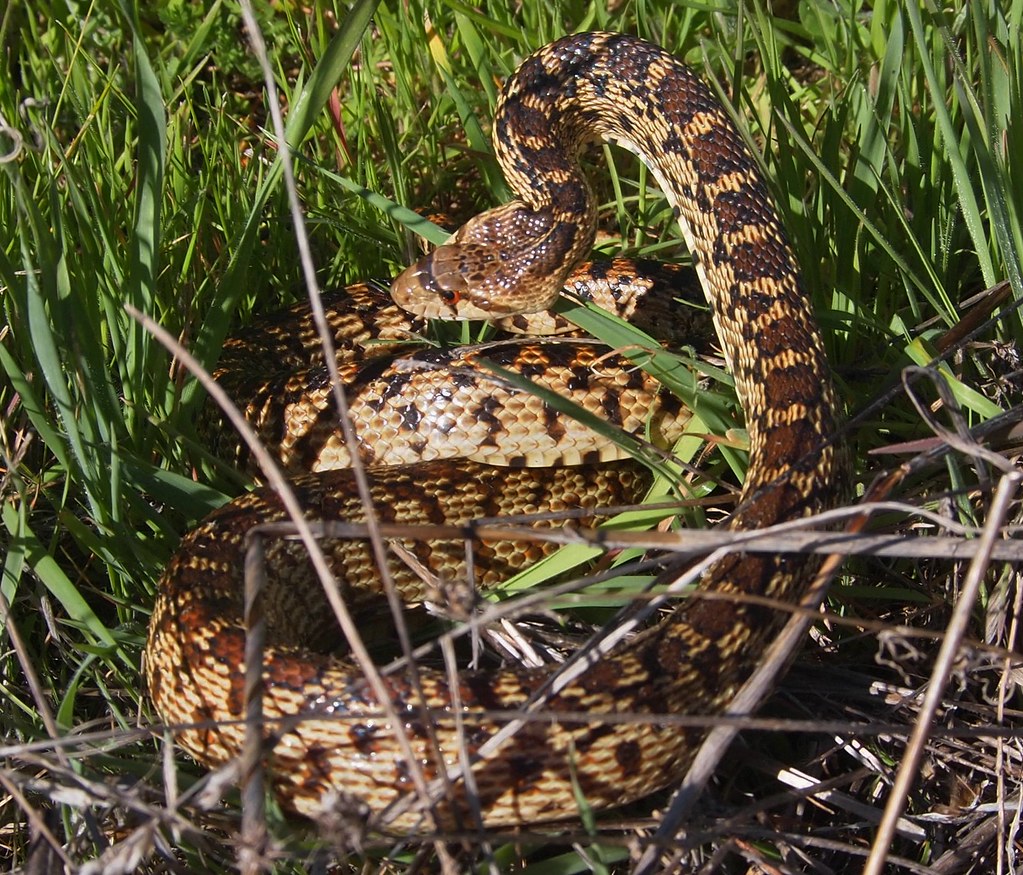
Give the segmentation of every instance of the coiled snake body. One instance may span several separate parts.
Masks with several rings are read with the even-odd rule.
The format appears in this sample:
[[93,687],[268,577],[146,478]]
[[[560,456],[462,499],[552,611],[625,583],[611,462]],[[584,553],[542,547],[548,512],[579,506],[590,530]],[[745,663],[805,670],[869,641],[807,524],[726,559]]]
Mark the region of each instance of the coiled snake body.
[[[360,804],[371,811],[377,828],[414,829],[436,824],[514,825],[575,816],[579,797],[593,810],[622,804],[678,780],[701,736],[696,730],[657,725],[658,713],[711,713],[725,706],[778,623],[777,613],[741,600],[743,594],[793,600],[813,571],[803,558],[734,553],[705,572],[699,590],[741,597],[736,600],[689,598],[662,620],[595,661],[560,690],[550,692],[551,671],[513,668],[448,675],[428,667],[389,673],[383,679],[417,763],[407,761],[370,685],[349,660],[312,650],[329,632],[317,584],[293,584],[288,545],[269,548],[268,563],[279,553],[282,579],[265,594],[274,643],[264,652],[264,715],[274,787],[287,808],[315,817]],[[835,404],[823,348],[790,248],[750,154],[720,105],[694,74],[664,51],[631,36],[584,33],[559,40],[530,56],[505,86],[495,116],[495,146],[517,201],[479,216],[394,282],[396,302],[425,317],[483,318],[549,307],[573,265],[588,253],[595,231],[595,205],[575,158],[584,144],[598,138],[619,143],[644,158],[670,200],[692,254],[747,421],[751,457],[739,507],[728,524],[735,529],[759,527],[817,512],[833,502],[836,481]],[[208,766],[224,764],[238,753],[242,740],[241,541],[254,522],[284,517],[277,497],[266,489],[249,493],[216,513],[188,536],[162,579],[145,658],[145,672],[156,709],[188,751]],[[371,491],[381,519],[461,522],[503,512],[515,502],[531,510],[616,504],[638,489],[633,468],[612,469],[594,482],[589,467],[496,468],[472,462],[433,461],[418,467],[373,467]],[[299,496],[313,518],[360,520],[363,510],[346,471],[297,480]],[[330,541],[324,547],[343,588],[356,603],[372,570],[363,545]],[[429,780],[456,775],[422,806],[388,811],[411,791],[414,766]],[[539,700],[544,720],[528,720],[494,751],[484,747],[513,713]],[[480,563],[497,575],[533,554],[511,556],[511,547],[483,544]],[[426,546],[430,568],[460,561],[463,544]],[[601,722],[600,714],[651,714],[650,722]],[[556,722],[558,712],[587,713],[593,720]],[[471,761],[471,783],[457,771]],[[454,702],[465,725],[455,726]]]

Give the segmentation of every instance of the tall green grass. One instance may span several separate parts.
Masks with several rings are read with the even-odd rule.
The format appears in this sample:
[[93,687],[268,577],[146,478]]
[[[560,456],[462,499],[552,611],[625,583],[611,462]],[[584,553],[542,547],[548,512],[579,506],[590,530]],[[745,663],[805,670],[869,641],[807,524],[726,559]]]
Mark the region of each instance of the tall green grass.
[[[303,295],[293,233],[258,74],[233,4],[13,1],[0,14],[0,300],[6,321],[0,332],[3,598],[24,649],[0,648],[0,720],[5,744],[4,785],[28,795],[2,802],[0,854],[24,865],[31,813],[51,812],[50,829],[71,860],[114,859],[122,847],[112,828],[131,809],[144,824],[151,815],[192,866],[228,865],[230,851],[203,857],[206,838],[165,812],[159,745],[131,734],[148,716],[137,667],[156,579],[183,530],[239,488],[239,480],[210,460],[194,430],[201,394],[161,347],[125,313],[125,303],[153,316],[212,366],[223,337],[248,319]],[[709,78],[759,153],[807,276],[848,408],[854,413],[895,383],[904,364],[930,360],[935,338],[958,321],[964,300],[1003,281],[1023,300],[1023,94],[1023,3],[802,2],[775,16],[760,4],[631,2],[611,11],[600,3],[512,4],[425,0],[346,7],[318,0],[258,6],[286,111],[300,193],[323,286],[392,273],[418,252],[417,232],[437,234],[411,211],[469,215],[507,196],[489,148],[489,123],[499,84],[530,50],[566,32],[590,28],[631,31],[661,43]],[[667,210],[644,169],[618,150],[597,155],[606,229],[628,254],[685,257]],[[909,405],[896,400],[849,430],[863,478],[876,467],[866,451],[927,434]],[[961,360],[941,366],[970,424],[986,421],[1014,402],[979,390],[989,365]],[[983,337],[1012,345],[1020,340],[1020,319],[1012,311]],[[583,858],[574,854],[535,864],[534,871],[580,872]],[[49,773],[60,787],[85,787],[86,806],[32,779]],[[27,745],[64,738],[71,760],[44,747],[42,766]],[[969,466],[952,460],[945,488],[974,482]],[[97,790],[112,785],[137,801],[141,810]],[[38,675],[43,700],[29,691],[28,673]],[[82,732],[100,733],[95,746],[73,740]]]

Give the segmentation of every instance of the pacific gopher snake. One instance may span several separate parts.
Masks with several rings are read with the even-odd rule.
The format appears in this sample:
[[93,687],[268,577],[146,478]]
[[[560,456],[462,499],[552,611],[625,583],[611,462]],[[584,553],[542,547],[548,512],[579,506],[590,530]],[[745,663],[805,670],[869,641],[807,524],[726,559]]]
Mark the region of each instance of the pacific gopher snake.
[[[833,499],[838,461],[834,447],[835,403],[823,347],[789,246],[749,152],[719,104],[694,74],[661,49],[624,34],[582,34],[558,40],[527,59],[506,85],[495,115],[495,147],[510,184],[520,200],[480,215],[393,283],[395,301],[424,317],[482,318],[549,307],[574,264],[588,254],[595,231],[595,204],[575,160],[582,144],[597,138],[617,142],[643,157],[670,200],[692,254],[747,418],[751,459],[733,529],[760,527],[823,510]],[[427,781],[458,771],[460,749],[471,759],[504,725],[494,712],[515,712],[540,699],[544,714],[587,712],[589,722],[528,721],[495,753],[473,762],[471,794],[485,826],[522,824],[577,815],[577,793],[594,809],[624,804],[678,779],[700,738],[697,731],[648,723],[600,722],[598,714],[712,713],[726,705],[777,623],[774,613],[748,603],[694,598],[584,670],[564,688],[549,693],[550,672],[515,668],[460,673],[454,693],[443,670],[396,671],[383,679]],[[265,595],[276,641],[264,654],[264,709],[275,789],[287,807],[315,818],[335,807],[369,806],[376,826],[424,828],[424,814],[412,807],[389,821],[387,808],[409,792],[411,770],[369,684],[348,660],[313,652],[307,645],[324,634],[318,592],[280,583]],[[147,644],[145,672],[156,708],[190,753],[211,767],[228,762],[241,747],[243,629],[240,622],[240,544],[253,522],[284,517],[275,494],[259,489],[222,508],[188,536],[163,577]],[[373,499],[383,520],[465,521],[495,514],[517,499],[532,509],[617,504],[636,487],[631,468],[598,477],[596,494],[587,468],[524,469],[436,461],[417,466],[371,469]],[[792,600],[813,570],[802,558],[735,553],[712,567],[700,583],[701,590]],[[313,518],[359,520],[363,511],[346,472],[330,472],[298,482],[300,497]],[[373,569],[348,542],[327,542],[325,548],[345,591],[356,602]],[[457,777],[429,804],[438,824],[473,823],[465,780]],[[479,553],[499,567],[511,558],[496,545],[483,544]],[[285,583],[292,552],[283,546],[269,548],[268,563],[278,554]],[[450,714],[455,696],[465,725],[457,728]],[[444,545],[427,545],[427,553],[445,553]],[[526,299],[506,303],[511,289]]]

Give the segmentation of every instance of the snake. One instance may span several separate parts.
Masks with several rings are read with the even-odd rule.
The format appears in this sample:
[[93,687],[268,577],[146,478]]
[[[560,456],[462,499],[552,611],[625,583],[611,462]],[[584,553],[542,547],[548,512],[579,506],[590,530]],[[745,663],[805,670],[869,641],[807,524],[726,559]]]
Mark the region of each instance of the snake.
[[[566,819],[631,803],[680,780],[705,732],[658,717],[721,713],[753,668],[785,616],[766,601],[793,602],[807,589],[817,565],[805,556],[731,551],[704,570],[693,592],[629,637],[578,661],[568,678],[555,666],[485,665],[456,671],[399,662],[376,687],[342,648],[320,589],[295,543],[285,540],[267,545],[268,580],[263,607],[270,629],[263,655],[263,745],[274,791],[286,810],[321,821],[356,816],[374,831],[407,833],[454,827],[516,827]],[[843,463],[837,439],[838,406],[822,338],[793,250],[753,154],[711,88],[671,53],[629,34],[583,33],[556,40],[528,57],[505,83],[494,112],[494,149],[515,199],[470,219],[450,239],[401,273],[389,288],[393,303],[416,319],[512,319],[550,307],[594,245],[598,206],[578,158],[592,142],[618,143],[646,163],[667,198],[689,250],[747,424],[749,461],[738,503],[725,526],[739,532],[814,515],[836,504]],[[220,508],[187,535],[161,577],[143,660],[146,683],[158,717],[192,757],[210,769],[234,762],[244,742],[242,571],[244,542],[253,525],[287,518],[278,493],[262,486]],[[419,461],[370,454],[366,473],[370,499],[381,522],[440,522],[458,526],[502,514],[578,510],[584,514],[629,500],[646,482],[629,462],[572,450],[565,464],[532,468],[529,451],[494,465],[482,460],[431,457],[429,448],[410,438]],[[347,470],[312,470],[291,477],[296,495],[309,519],[362,521],[365,506]],[[379,599],[380,579],[365,541],[330,539],[322,545],[343,596],[357,608]],[[269,410],[267,432],[293,429],[278,407],[306,408],[310,394],[326,395],[326,379],[303,373],[272,385],[256,419]],[[472,565],[480,586],[540,557],[535,546],[485,541],[476,545]],[[465,542],[403,541],[427,567],[467,575]],[[354,323],[352,347],[379,346],[408,327],[389,303],[383,329],[363,329],[357,315],[338,315],[336,327]],[[400,592],[422,593],[422,579],[396,561],[391,565]],[[294,313],[266,337],[291,337],[295,346],[313,329],[293,327]],[[510,433],[494,403],[476,399],[492,428]],[[399,405],[390,419],[410,429],[423,409]],[[317,467],[318,450],[298,449],[291,454],[297,469]],[[251,338],[240,343],[238,359],[258,368]],[[364,284],[348,290],[357,311],[374,288]],[[668,560],[658,581],[673,582],[686,568]],[[325,403],[297,417],[304,423],[325,419]],[[427,389],[431,403],[441,404],[451,391]],[[561,430],[534,409],[541,430]],[[291,353],[271,348],[267,360],[286,360]],[[373,380],[394,366],[370,365]],[[385,378],[410,383],[401,367]],[[522,373],[533,374],[544,363],[532,360]]]

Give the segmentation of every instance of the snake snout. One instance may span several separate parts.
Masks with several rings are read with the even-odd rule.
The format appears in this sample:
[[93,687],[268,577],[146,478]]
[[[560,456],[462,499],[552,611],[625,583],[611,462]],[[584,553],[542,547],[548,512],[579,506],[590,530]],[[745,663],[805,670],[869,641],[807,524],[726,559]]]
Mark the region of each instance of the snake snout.
[[433,268],[434,252],[405,269],[391,284],[391,297],[399,307],[417,317],[425,319],[442,319],[447,320],[470,318],[459,315],[457,306],[463,291],[457,288],[447,288],[439,283]]

